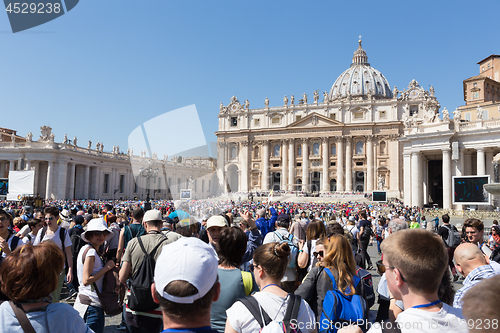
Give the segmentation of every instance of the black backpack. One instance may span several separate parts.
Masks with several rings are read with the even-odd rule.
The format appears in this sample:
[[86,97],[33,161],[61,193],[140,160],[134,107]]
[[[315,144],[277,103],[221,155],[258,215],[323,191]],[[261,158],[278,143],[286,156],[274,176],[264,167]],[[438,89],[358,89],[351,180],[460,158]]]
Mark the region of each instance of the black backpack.
[[360,236],[360,239],[367,240],[371,239],[370,238],[373,234],[372,225],[370,221],[368,221],[370,225],[364,226],[363,232]]
[[76,290],[78,290],[79,285],[76,266],[77,268],[77,259],[80,249],[88,243],[81,238],[81,234],[74,232],[71,236],[70,238],[72,243],[71,248],[72,255],[73,259],[73,270],[72,272],[73,280],[72,282]]
[[130,282],[130,292],[131,294],[128,300],[128,307],[134,311],[146,312],[154,310],[159,307],[158,303],[154,302],[151,292],[151,286],[154,281],[154,272],[156,263],[154,258],[157,250],[167,238],[163,238],[152,250],[149,254],[145,249],[140,236],[137,239],[141,249],[145,253],[143,260]]

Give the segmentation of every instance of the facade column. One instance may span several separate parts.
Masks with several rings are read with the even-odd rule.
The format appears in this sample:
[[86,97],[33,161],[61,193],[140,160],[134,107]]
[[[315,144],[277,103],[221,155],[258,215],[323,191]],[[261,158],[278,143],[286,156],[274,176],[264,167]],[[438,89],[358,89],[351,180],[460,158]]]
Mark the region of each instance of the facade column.
[[287,171],[288,163],[288,139],[284,139],[283,141],[282,139],[282,147],[281,151],[282,155],[282,165],[281,180],[281,184],[280,189],[286,191],[288,188],[288,169]]
[[52,197],[52,176],[54,168],[53,164],[55,163],[52,161],[48,161],[47,175],[46,180],[46,188],[45,199],[51,199]]
[[93,199],[100,199],[102,195],[103,189],[103,180],[102,171],[101,167],[96,167],[96,197]]
[[485,167],[486,171],[485,175],[490,175],[490,182],[493,182],[494,178],[493,161],[493,153],[492,151],[488,151],[487,153],[486,151],[486,163]]
[[463,158],[464,160],[463,165],[464,163],[463,174],[465,176],[472,175],[472,159],[471,152],[469,151],[465,151],[463,154]]
[[11,171],[15,171],[15,161],[11,160],[9,162],[9,172]]
[[411,157],[411,187],[412,195],[411,206],[422,207],[422,183],[420,170],[421,166],[421,157],[419,152],[412,152]]
[[309,191],[309,163],[308,142],[308,138],[302,138],[302,190],[305,191]]
[[[248,192],[249,190],[249,142],[247,141],[242,141],[240,146],[242,159],[241,160],[242,169],[241,172],[241,184],[240,191]],[[201,183],[198,185],[201,186]]]
[[288,160],[289,166],[288,170],[289,174],[288,177],[288,182],[289,186],[288,189],[290,191],[294,191],[295,189],[294,185],[295,183],[295,150],[294,139],[290,139],[289,142],[289,153]]
[[76,173],[75,175],[76,168],[76,164],[71,162],[70,167],[69,186],[69,190],[68,199],[72,200],[72,199],[76,198],[74,197],[75,191],[75,179]]
[[[218,148],[217,152],[218,158],[217,160],[218,168],[219,187],[220,185],[222,187],[221,192],[223,193],[227,193],[227,182],[225,168],[226,161],[225,156],[225,149],[227,145],[225,142],[217,142]],[[140,187],[141,188],[138,193],[139,198],[141,198],[142,192],[142,183],[139,179],[138,182],[138,187]],[[177,190],[177,183],[175,183],[175,187]],[[215,189],[216,194],[218,189]],[[173,196],[174,192],[172,192]],[[174,179],[176,178],[171,178]]]
[[428,201],[429,196],[428,187],[429,180],[428,173],[428,159],[424,157],[423,160],[423,166],[422,170],[423,178],[423,203],[424,205],[429,204],[429,199]]
[[367,191],[372,191],[374,190],[373,167],[373,136],[368,134],[367,139],[366,145],[367,159]]
[[30,166],[27,170],[33,169],[35,173],[34,176],[34,196],[35,196],[40,193],[38,193],[39,172],[40,161],[39,163],[39,161],[35,161],[31,163],[30,162]]
[[322,172],[323,173],[321,191],[322,192],[324,193],[329,192],[329,153],[328,149],[329,143],[329,138],[327,137],[323,137],[322,140]]
[[68,162],[63,161],[59,161],[58,164],[58,169],[57,186],[56,190],[57,196],[56,194],[56,199],[61,200],[67,199],[66,196],[67,176],[67,172]]
[[443,151],[443,165],[442,163],[443,171],[442,169],[443,175],[443,209],[452,209],[452,189],[451,166],[451,153],[449,148],[444,150]]
[[484,175],[486,174],[485,163],[485,153],[484,149],[480,148],[482,149],[477,149],[477,175]]
[[269,190],[269,160],[270,156],[269,155],[269,141],[264,139],[263,144],[262,155],[263,167],[261,183],[262,185],[262,190],[266,191]]
[[83,199],[89,199],[90,197],[89,189],[90,179],[90,167],[91,166],[87,165],[85,167],[83,193]]
[[340,192],[344,192],[345,189],[344,184],[344,172],[343,167],[344,163],[344,154],[343,139],[340,135],[337,139],[336,149],[337,159],[336,167],[337,169],[337,191]]
[[31,161],[27,159],[25,161],[25,170],[30,170],[31,168]]
[[352,179],[353,175],[352,168],[352,138],[347,136],[346,141],[346,168],[345,172],[346,180],[346,189],[344,189],[348,192],[352,192],[353,190],[353,184]]

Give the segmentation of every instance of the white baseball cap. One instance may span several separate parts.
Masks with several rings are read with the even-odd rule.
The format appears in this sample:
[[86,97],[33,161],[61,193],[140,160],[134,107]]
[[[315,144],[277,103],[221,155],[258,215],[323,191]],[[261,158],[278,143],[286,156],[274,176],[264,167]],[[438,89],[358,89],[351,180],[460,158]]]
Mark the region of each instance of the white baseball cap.
[[218,227],[223,227],[227,226],[226,220],[223,216],[219,215],[214,215],[207,220],[207,229],[208,229],[215,226]]
[[161,211],[157,210],[149,210],[144,214],[143,221],[143,222],[156,221],[160,221],[162,220],[162,216]]
[[[213,248],[199,239],[194,237],[183,237],[172,243],[164,246],[161,253],[156,262],[154,275],[155,287],[158,293],[164,298],[175,303],[190,304],[206,295],[211,289],[216,282],[218,269],[218,262]],[[182,297],[171,295],[164,291],[165,288],[170,282],[179,280],[185,281],[191,284],[198,290],[197,294]]]

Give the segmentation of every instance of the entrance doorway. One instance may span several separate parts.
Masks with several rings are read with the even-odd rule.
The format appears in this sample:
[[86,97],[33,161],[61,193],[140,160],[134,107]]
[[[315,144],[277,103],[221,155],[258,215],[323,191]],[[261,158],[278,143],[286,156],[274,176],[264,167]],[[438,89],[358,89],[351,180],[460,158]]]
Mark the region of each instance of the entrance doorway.
[[336,179],[331,179],[330,182],[330,192],[336,192],[337,190],[337,184]]
[[321,173],[319,172],[312,172],[311,175],[311,191],[314,192],[319,192],[320,190],[320,181]]
[[440,208],[443,207],[443,188],[442,165],[442,160],[428,160],[428,179],[423,181],[428,183],[429,206],[434,206],[432,205],[437,204]]
[[364,192],[364,183],[365,173],[362,171],[356,171],[355,174],[355,185],[354,187],[356,192]]
[[275,191],[279,191],[280,190],[281,178],[281,173],[279,172],[272,172],[271,175],[271,189]]

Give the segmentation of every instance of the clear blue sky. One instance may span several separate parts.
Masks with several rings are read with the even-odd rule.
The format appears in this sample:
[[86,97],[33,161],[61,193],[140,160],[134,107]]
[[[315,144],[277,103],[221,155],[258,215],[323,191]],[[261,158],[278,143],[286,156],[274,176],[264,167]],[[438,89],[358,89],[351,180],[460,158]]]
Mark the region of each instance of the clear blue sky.
[[[281,105],[285,94],[298,96],[305,92],[311,97],[314,90],[329,91],[337,76],[349,67],[360,34],[372,66],[384,74],[392,88],[396,85],[401,91],[414,78],[426,89],[433,85],[441,106],[451,111],[463,104],[462,80],[478,74],[478,61],[492,54],[500,54],[500,35],[498,31],[499,1],[247,1],[82,0],[72,11],[55,20],[24,32],[12,34],[6,13],[0,13],[0,120],[0,127],[13,128],[23,137],[30,131],[38,138],[40,125],[50,125],[59,143],[66,132],[71,140],[76,134],[80,146],[86,146],[88,140],[104,142],[107,152],[116,144],[126,152],[128,135],[140,124],[169,111],[195,103],[207,142],[215,141],[220,103],[228,104],[234,94],[242,101],[249,99],[251,108],[264,107],[264,98],[269,97],[271,106]],[[164,130],[167,144],[169,131],[168,126]],[[189,137],[190,127],[184,131]]]

